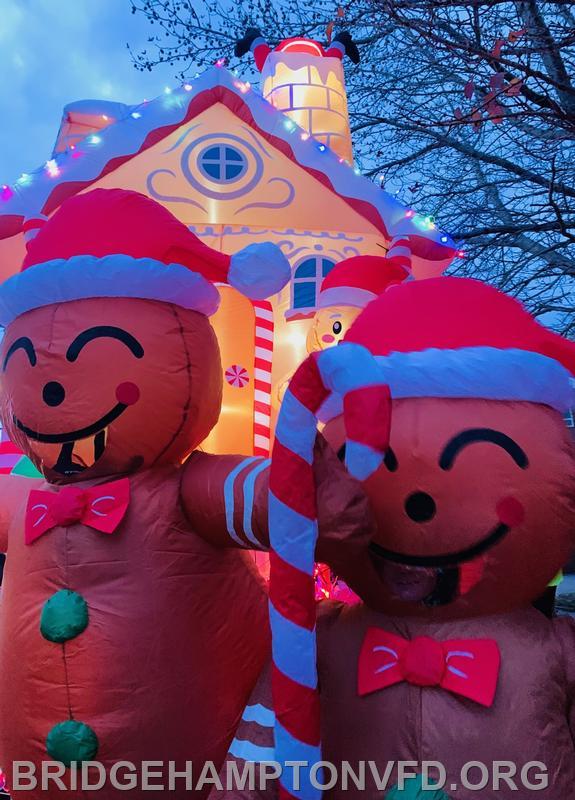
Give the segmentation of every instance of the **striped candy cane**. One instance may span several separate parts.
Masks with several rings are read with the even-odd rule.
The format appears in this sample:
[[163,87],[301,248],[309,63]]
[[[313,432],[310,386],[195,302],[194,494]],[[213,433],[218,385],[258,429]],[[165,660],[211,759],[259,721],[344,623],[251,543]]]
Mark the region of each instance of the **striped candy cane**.
[[262,301],[252,301],[255,313],[255,349],[254,384],[254,455],[269,457],[271,442],[271,399],[274,322],[272,305],[268,300]]
[[293,774],[284,769],[280,781],[280,796],[300,800],[318,800],[322,792],[312,781],[310,767],[321,760],[320,731],[320,712],[316,660],[314,562],[318,531],[315,481],[312,467],[318,410],[331,391],[343,395],[347,438],[346,463],[348,470],[360,480],[366,480],[381,464],[389,441],[390,419],[390,396],[376,362],[368,350],[359,345],[346,343],[312,355],[297,370],[284,397],[278,421],[271,465],[269,510],[270,528],[270,614],[273,648],[272,689],[276,716],[275,731],[276,754],[279,762],[301,761],[307,764],[299,773],[299,788],[294,787]]
[[412,259],[411,246],[408,237],[396,237],[392,239],[386,255],[386,259],[392,260],[400,266],[404,268],[407,274],[411,274]]
[[22,229],[27,249],[28,249],[29,244],[36,236],[47,221],[48,217],[38,212],[37,214],[26,219],[23,224]]

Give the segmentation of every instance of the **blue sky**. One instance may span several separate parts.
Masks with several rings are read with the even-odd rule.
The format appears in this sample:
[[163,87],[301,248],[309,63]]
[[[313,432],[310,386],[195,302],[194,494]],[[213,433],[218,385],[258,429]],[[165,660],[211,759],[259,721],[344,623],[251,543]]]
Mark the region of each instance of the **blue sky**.
[[143,74],[134,69],[125,43],[129,41],[135,51],[145,44],[147,36],[154,31],[140,15],[131,15],[130,0],[0,0],[0,184],[14,182],[22,172],[30,171],[43,163],[49,156],[55,140],[63,108],[66,103],[83,98],[103,98],[134,104],[159,94],[167,84],[174,84],[173,69],[164,67]]

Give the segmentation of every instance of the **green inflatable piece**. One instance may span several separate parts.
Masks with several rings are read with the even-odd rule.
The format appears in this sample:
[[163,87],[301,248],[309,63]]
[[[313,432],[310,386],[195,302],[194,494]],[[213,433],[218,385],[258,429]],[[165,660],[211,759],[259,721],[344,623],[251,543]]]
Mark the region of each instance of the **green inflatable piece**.
[[46,741],[46,748],[49,755],[53,760],[58,761],[69,767],[72,762],[80,762],[93,760],[98,751],[98,740],[94,731],[87,724],[74,720],[69,720],[55,725],[48,734]]
[[16,464],[12,470],[11,474],[30,478],[42,478],[42,475],[36,468],[28,457],[23,456]]
[[87,603],[81,595],[69,589],[64,589],[57,592],[48,599],[43,606],[40,624],[40,630],[44,638],[54,643],[62,643],[74,638],[86,629],[89,619]]
[[418,775],[412,778],[406,777],[404,784],[404,788],[400,789],[396,784],[385,796],[385,800],[450,800],[449,796],[440,788],[434,789],[431,780],[425,789],[422,785],[422,776]]

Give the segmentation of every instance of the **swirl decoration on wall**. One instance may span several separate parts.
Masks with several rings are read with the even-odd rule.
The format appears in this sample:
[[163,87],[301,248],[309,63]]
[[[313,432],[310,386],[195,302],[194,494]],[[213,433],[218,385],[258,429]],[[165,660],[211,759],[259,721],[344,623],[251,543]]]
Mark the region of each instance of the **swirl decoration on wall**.
[[291,204],[295,196],[295,188],[289,180],[279,177],[269,178],[267,184],[268,186],[274,183],[279,183],[285,185],[287,188],[287,196],[282,200],[274,202],[270,201],[262,201],[249,203],[243,206],[234,212],[234,216],[250,208],[283,208]]
[[167,195],[160,192],[154,185],[154,181],[157,176],[162,174],[166,175],[166,174],[176,179],[176,175],[172,170],[166,169],[156,169],[147,175],[146,185],[147,191],[150,196],[155,199],[161,201],[173,203],[186,203],[198,208],[207,213],[206,208],[196,201],[191,198],[174,195]]

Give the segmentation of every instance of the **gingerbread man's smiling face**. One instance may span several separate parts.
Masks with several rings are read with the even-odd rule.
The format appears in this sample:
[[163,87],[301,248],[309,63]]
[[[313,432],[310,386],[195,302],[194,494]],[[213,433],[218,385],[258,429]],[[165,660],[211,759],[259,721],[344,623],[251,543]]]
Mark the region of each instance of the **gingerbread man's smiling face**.
[[385,462],[364,484],[377,520],[377,529],[369,549],[381,582],[378,603],[395,613],[443,613],[447,615],[495,612],[532,601],[568,559],[575,545],[572,522],[575,511],[575,462],[571,437],[559,413],[542,405],[467,399],[412,398],[393,402],[391,442]]
[[361,477],[375,515],[376,528],[368,545],[372,567],[352,585],[370,605],[403,614],[469,615],[499,612],[532,602],[567,561],[575,547],[575,447],[561,412],[574,403],[570,379],[575,373],[575,346],[538,324],[518,302],[487,285],[471,279],[444,277],[396,285],[366,307],[349,331],[346,341],[366,348],[375,356],[381,382],[390,388],[391,416],[365,418],[365,441],[385,441],[378,428],[391,434],[383,465],[378,461]]
[[128,472],[163,463],[178,463],[204,439],[218,419],[221,399],[221,366],[215,333],[204,315],[161,302],[120,298],[104,299],[93,298],[42,307],[19,316],[7,327],[0,349],[2,415],[13,438],[51,482],[63,482]]

